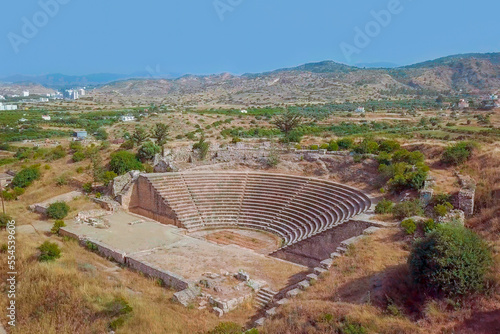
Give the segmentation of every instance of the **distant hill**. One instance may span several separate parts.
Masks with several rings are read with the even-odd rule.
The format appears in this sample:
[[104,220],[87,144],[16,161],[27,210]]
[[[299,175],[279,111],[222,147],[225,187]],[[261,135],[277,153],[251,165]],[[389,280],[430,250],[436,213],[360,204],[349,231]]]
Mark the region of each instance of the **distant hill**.
[[239,76],[226,73],[214,75],[199,76],[189,75],[170,80],[125,80],[108,84],[93,91],[94,98],[98,101],[129,103],[145,100],[174,105],[214,107],[221,106],[264,106],[288,104],[307,104],[352,101],[364,101],[370,99],[412,98],[421,97],[434,98],[441,94],[454,94],[458,92],[485,95],[500,90],[500,53],[471,54],[446,57],[413,65],[393,68],[380,68],[376,66],[363,68],[327,61],[306,64],[295,67],[279,69],[271,72],[246,74]]
[[39,84],[49,88],[60,89],[82,86],[98,86],[116,81],[137,78],[174,78],[180,76],[177,74],[163,74],[149,73],[146,71],[142,72],[137,72],[129,75],[106,73],[92,74],[80,76],[75,76],[60,74],[52,74],[36,76],[16,75],[0,78],[0,82],[15,84]]

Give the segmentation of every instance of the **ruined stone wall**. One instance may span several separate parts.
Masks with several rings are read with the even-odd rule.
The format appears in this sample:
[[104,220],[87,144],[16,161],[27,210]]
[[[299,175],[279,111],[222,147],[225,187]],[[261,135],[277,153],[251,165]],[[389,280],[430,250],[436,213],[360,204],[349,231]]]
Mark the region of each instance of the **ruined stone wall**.
[[85,247],[86,245],[87,247],[87,242],[89,242],[93,244],[93,245],[97,247],[97,252],[102,256],[108,258],[110,258],[119,263],[124,264],[126,260],[125,253],[120,252],[100,242],[90,239],[81,240]]
[[128,207],[129,211],[155,220],[165,224],[176,225],[174,226],[182,227],[175,213],[165,201],[163,197],[156,191],[146,177],[140,176],[135,183],[131,191],[130,200]]
[[466,217],[469,217],[473,215],[474,211],[475,191],[476,185],[475,181],[471,178],[463,175],[458,172],[454,173],[457,177],[462,188],[461,189],[458,194],[458,205],[459,209],[463,211]]
[[151,277],[161,279],[166,285],[176,289],[177,290],[183,290],[189,287],[189,282],[181,276],[171,272],[163,270],[147,262],[142,260],[136,259],[127,256],[125,260],[127,265],[132,268],[145,274]]

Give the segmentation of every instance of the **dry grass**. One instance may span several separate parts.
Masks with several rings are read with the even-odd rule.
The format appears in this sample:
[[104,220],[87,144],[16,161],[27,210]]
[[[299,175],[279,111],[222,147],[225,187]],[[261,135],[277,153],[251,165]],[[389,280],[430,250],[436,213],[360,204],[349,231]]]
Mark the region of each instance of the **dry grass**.
[[[36,258],[37,248],[47,237],[41,235],[19,236],[17,253],[19,257],[17,262],[18,280],[16,304],[17,308],[17,326],[10,333],[107,333],[110,322],[116,318],[109,309],[109,303],[118,298],[123,298],[129,303],[133,310],[126,318],[124,325],[119,329],[119,333],[202,333],[216,326],[220,320],[206,310],[187,309],[171,300],[174,291],[157,286],[154,281],[127,269],[122,269],[97,255],[81,248],[75,241],[64,241],[58,237],[50,237],[51,241],[59,243],[62,249],[62,257],[52,263],[39,263]],[[245,323],[250,313],[248,305],[226,316],[224,320]],[[5,258],[0,265],[2,274],[7,272]],[[0,300],[0,307],[6,307],[6,298]],[[3,243],[7,239],[4,231],[0,237]],[[5,290],[5,277],[2,277],[2,289]]]
[[[347,321],[363,325],[371,333],[470,333],[493,333],[494,325],[500,318],[495,318],[498,314],[496,310],[500,309],[500,296],[498,287],[493,286],[486,295],[473,297],[462,304],[456,304],[446,300],[432,300],[414,289],[410,281],[406,261],[409,248],[400,231],[395,229],[382,231],[359,243],[344,257],[338,260],[335,267],[320,281],[286,307],[281,309],[279,314],[265,324],[265,333],[331,333],[343,322]],[[491,276],[492,281],[500,281],[500,272],[497,266]],[[321,320],[323,314],[332,314],[332,320],[328,324]],[[470,321],[476,317],[477,321]]]

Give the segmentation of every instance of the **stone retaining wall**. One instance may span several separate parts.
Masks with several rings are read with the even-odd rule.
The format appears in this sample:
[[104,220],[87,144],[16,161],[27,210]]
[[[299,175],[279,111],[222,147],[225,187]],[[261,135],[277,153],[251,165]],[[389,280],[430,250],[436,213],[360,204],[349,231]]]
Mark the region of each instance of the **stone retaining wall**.
[[145,261],[126,256],[125,259],[125,263],[131,268],[141,272],[151,277],[161,279],[166,285],[174,288],[177,290],[183,290],[189,287],[189,282],[181,276],[171,272],[163,270]]

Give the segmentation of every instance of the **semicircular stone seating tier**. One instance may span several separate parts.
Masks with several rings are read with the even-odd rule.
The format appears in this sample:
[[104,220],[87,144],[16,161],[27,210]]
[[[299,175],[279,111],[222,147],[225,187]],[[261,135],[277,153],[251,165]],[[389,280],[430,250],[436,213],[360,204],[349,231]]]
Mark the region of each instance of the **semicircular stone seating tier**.
[[278,235],[283,241],[283,246],[288,246],[315,235],[342,223],[370,208],[371,200],[363,193],[353,188],[326,180],[288,175],[251,172],[236,172],[219,171],[215,172],[203,172],[143,174],[162,199],[175,213],[182,226],[190,231],[223,228],[240,228],[264,231]]

